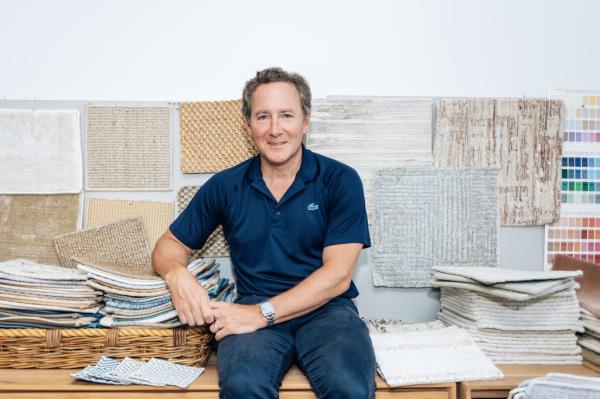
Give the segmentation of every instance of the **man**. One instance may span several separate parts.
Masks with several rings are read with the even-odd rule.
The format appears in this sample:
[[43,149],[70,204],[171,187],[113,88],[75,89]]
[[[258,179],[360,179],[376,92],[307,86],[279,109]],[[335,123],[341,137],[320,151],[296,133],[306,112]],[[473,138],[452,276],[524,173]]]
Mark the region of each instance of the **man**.
[[[375,390],[375,360],[368,331],[351,300],[358,292],[351,279],[361,249],[370,245],[362,184],[356,172],[348,166],[305,149],[301,141],[309,126],[311,103],[310,89],[303,77],[275,68],[259,71],[244,87],[242,111],[247,123],[247,130],[255,142],[259,155],[234,167],[216,174],[199,190],[186,209],[157,243],[153,256],[154,269],[165,279],[181,321],[190,325],[209,324],[219,343],[217,360],[222,398],[277,398],[281,379],[295,361],[306,375],[319,398],[373,398]],[[231,259],[239,296],[237,303],[210,302],[206,293],[185,268],[190,251],[201,247],[208,236],[221,223],[231,250]]]

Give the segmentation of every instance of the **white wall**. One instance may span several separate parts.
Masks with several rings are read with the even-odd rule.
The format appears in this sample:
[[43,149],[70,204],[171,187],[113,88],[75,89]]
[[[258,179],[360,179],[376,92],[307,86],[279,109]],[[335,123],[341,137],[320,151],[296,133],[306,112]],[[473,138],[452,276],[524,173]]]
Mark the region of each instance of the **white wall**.
[[[211,100],[239,98],[243,83],[259,68],[276,65],[304,74],[310,82],[315,97],[332,95],[457,96],[545,96],[548,88],[600,89],[599,2],[592,0],[520,0],[304,1],[158,1],[140,0],[66,1],[0,0],[0,100],[0,106],[24,106],[29,103],[17,100],[156,101]],[[436,290],[373,288],[366,260],[362,258],[354,278],[362,294],[357,303],[366,316],[424,320],[433,319],[438,306]],[[501,266],[531,269],[542,269],[543,227],[502,228],[500,238]],[[174,198],[174,193],[102,193],[112,198]],[[174,186],[204,182],[208,176],[182,176],[176,160]]]

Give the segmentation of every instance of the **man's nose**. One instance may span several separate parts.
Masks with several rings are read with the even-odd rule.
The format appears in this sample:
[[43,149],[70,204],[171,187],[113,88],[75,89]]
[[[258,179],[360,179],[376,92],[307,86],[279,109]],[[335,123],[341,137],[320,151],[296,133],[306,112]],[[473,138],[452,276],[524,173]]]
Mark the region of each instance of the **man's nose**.
[[274,135],[278,135],[282,133],[282,131],[279,119],[277,116],[271,119],[271,134]]

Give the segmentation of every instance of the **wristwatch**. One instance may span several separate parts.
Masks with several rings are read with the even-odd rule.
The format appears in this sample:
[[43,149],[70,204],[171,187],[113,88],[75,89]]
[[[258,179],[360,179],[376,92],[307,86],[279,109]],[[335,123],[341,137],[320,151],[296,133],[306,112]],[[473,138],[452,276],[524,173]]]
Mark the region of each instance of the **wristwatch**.
[[273,325],[275,320],[275,311],[274,307],[272,303],[268,301],[264,301],[259,304],[260,311],[267,321],[267,327],[269,327]]

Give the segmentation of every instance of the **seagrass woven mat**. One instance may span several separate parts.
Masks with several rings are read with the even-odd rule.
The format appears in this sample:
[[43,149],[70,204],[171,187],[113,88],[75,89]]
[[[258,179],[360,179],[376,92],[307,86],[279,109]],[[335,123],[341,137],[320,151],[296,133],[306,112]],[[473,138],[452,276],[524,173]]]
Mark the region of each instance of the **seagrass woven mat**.
[[168,228],[173,219],[173,204],[169,202],[129,200],[106,199],[98,198],[87,198],[86,205],[85,220],[84,227],[88,228],[95,226],[102,225],[122,219],[133,217],[140,217],[143,223],[151,252],[156,242],[160,237]]
[[132,268],[151,268],[151,260],[149,248],[147,243],[141,218],[137,217],[125,219],[104,225],[62,235],[54,238],[54,243],[61,265],[75,267],[76,263],[71,259],[75,257],[90,261],[109,262],[128,266]]
[[226,101],[198,102],[184,102],[179,105],[180,127],[181,159],[181,168],[183,173],[214,173],[233,166],[257,154],[257,150],[251,138],[245,128],[245,121],[241,111],[241,100],[228,100]]
[[[212,234],[208,238],[204,246],[199,250],[194,250],[190,256],[192,260],[202,257],[224,257],[229,256],[229,247],[224,235],[222,226],[218,226]],[[187,206],[200,187],[198,186],[184,186],[178,191],[177,200],[177,211],[179,215]]]
[[408,168],[404,169],[386,169],[378,171],[375,183],[375,225],[371,261],[374,285],[393,287],[432,287],[432,266],[484,266],[497,267],[498,257],[497,249],[498,235],[498,192],[497,188],[498,170],[492,169],[462,170],[458,169]]
[[374,222],[372,204],[375,170],[383,168],[426,166],[432,166],[432,100],[428,98],[358,97],[328,97],[314,101],[310,127],[306,140],[307,148],[347,164],[357,170],[363,182],[366,206],[370,224]]
[[73,231],[79,227],[80,199],[80,194],[59,194],[55,195],[0,195],[0,261],[22,258],[45,264],[59,265],[59,260],[54,249],[53,240],[54,236]]
[[111,107],[89,106],[86,111],[86,189],[92,191],[171,191],[172,158],[171,147],[171,122],[170,109],[166,107]]
[[510,226],[543,225],[556,221],[560,213],[560,194],[562,139],[564,104],[557,100],[535,99],[507,99],[476,98],[470,99],[438,100],[433,150],[434,166],[469,168],[494,167],[500,170],[500,205],[501,225]]

